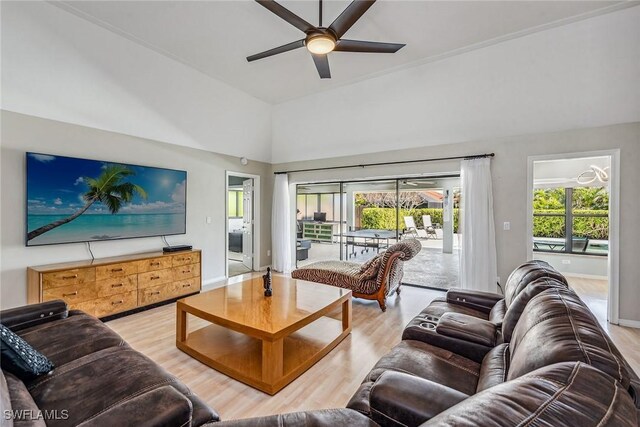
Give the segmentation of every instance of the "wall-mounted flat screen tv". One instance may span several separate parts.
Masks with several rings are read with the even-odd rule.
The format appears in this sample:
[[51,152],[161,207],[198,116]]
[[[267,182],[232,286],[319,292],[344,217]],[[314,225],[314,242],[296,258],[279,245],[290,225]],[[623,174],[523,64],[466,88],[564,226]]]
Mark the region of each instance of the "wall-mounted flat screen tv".
[[27,152],[26,157],[27,182],[26,189],[27,212],[26,245],[31,246],[182,234],[186,233],[186,195],[187,175],[185,171]]

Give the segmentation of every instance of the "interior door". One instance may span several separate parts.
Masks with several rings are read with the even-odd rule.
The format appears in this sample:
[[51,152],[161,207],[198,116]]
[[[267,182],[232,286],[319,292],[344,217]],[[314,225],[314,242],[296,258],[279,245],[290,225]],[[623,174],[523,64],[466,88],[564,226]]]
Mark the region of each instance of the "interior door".
[[249,269],[253,270],[253,210],[252,206],[253,202],[253,179],[248,179],[243,181],[243,227],[242,240],[243,264]]

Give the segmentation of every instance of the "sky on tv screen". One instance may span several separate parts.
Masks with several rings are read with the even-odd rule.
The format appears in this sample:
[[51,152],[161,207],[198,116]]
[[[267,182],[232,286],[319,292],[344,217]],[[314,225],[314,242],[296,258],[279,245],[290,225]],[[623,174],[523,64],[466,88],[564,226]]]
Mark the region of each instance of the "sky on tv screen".
[[[27,245],[33,245],[165,235],[185,233],[186,195],[186,171],[123,164],[34,153],[27,153]],[[91,204],[87,197],[90,190],[90,177],[97,180],[112,165],[123,165],[131,174],[120,176],[115,184],[130,183],[139,186],[146,194],[146,199],[138,192],[133,192],[131,200],[123,203],[115,214],[98,199]],[[81,211],[88,205],[88,209],[72,220],[42,232],[49,225],[65,220]]]

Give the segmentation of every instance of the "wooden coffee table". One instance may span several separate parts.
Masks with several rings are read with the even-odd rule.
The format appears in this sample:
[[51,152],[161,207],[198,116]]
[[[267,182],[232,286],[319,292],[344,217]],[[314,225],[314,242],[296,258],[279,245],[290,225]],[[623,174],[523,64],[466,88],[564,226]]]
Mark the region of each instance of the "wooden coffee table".
[[[231,377],[273,396],[327,354],[351,332],[351,290],[274,275],[272,279],[273,297],[265,297],[262,278],[258,277],[182,299],[177,302],[177,320],[176,347],[205,364]],[[188,332],[187,313],[212,323],[208,326]],[[341,320],[326,316],[341,309]]]

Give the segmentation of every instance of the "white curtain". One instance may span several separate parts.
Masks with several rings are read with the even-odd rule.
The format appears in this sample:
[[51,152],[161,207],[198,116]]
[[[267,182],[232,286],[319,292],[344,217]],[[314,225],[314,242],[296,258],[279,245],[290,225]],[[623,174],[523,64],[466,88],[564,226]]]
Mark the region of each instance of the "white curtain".
[[291,233],[290,210],[290,199],[288,179],[288,174],[276,174],[273,196],[272,221],[272,266],[274,270],[287,274],[291,272],[292,259],[291,254]]
[[462,232],[460,284],[463,288],[491,292],[497,292],[497,263],[491,174],[489,158],[476,158],[478,159],[463,160],[461,166],[461,178],[462,194],[460,220]]

